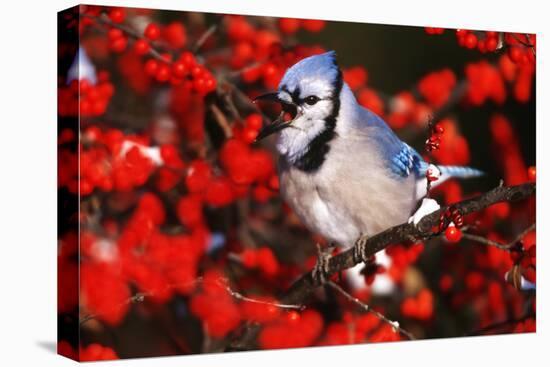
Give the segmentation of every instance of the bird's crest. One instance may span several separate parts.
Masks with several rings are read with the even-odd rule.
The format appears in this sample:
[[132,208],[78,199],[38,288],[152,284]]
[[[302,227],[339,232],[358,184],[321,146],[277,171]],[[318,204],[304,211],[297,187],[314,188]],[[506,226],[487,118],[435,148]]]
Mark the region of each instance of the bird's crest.
[[338,76],[339,71],[336,59],[336,51],[330,51],[325,53],[308,57],[303,59],[288,69],[280,83],[279,88],[294,91],[300,82],[318,80],[327,80],[331,82],[335,80]]

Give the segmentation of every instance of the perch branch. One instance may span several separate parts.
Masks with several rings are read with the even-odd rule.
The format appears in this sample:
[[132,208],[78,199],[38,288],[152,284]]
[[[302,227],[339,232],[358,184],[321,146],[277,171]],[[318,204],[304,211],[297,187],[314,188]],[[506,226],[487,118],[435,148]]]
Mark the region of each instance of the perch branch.
[[[355,246],[333,257],[328,261],[327,272],[328,277],[352,267],[362,261],[353,254],[357,251],[354,247],[363,248],[362,258],[367,258],[371,256],[393,244],[411,240],[423,240],[435,236],[431,229],[439,226],[440,215],[450,208],[443,206],[442,208],[424,217],[416,226],[411,223],[405,223],[388,229],[371,237],[363,236],[356,241]],[[535,194],[536,188],[536,183],[526,183],[520,185],[507,187],[499,186],[479,196],[454,204],[453,207],[459,210],[464,215],[479,211],[499,202],[515,202],[529,197]],[[322,284],[309,271],[294,282],[289,289],[280,299],[281,303],[292,304],[305,304],[309,295]],[[250,324],[229,347],[230,350],[248,350],[253,347],[254,337],[258,331],[258,325]]]

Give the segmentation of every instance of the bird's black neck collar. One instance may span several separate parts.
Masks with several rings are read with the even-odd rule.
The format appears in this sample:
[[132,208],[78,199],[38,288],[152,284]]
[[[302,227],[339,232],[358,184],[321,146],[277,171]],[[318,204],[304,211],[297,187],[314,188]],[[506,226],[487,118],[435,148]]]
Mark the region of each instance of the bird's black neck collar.
[[341,72],[337,65],[336,66],[338,70],[333,91],[331,98],[332,104],[332,110],[328,117],[325,118],[325,128],[321,133],[311,140],[306,149],[304,154],[293,163],[295,167],[305,172],[314,172],[318,170],[326,159],[326,156],[330,149],[329,143],[335,136],[336,121],[339,114],[341,105],[340,100],[340,96],[343,86],[343,77]]

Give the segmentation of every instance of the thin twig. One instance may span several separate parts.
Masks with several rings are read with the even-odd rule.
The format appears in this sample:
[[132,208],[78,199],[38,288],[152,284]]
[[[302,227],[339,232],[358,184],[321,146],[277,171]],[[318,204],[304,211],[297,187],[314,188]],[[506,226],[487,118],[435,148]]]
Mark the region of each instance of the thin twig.
[[259,300],[245,296],[240,293],[233,290],[225,284],[219,284],[233,297],[238,300],[252,303],[261,304],[272,306],[279,308],[286,309],[291,309],[302,310],[306,307],[302,305],[288,304]]
[[416,340],[415,336],[410,332],[400,327],[399,322],[390,320],[385,316],[359,300],[358,298],[354,297],[348,293],[342,288],[337,284],[332,281],[330,281],[326,284],[341,294],[348,300],[355,304],[365,311],[370,313],[374,315],[383,322],[391,326],[395,332],[398,332],[405,336],[411,340]]
[[[234,290],[228,285],[228,279],[222,278],[217,280],[216,284],[225,290],[231,296],[240,301],[267,305],[285,309],[290,309],[303,310],[304,306],[301,305],[273,302],[256,299],[246,296],[241,293]],[[133,295],[121,303],[115,306],[115,307],[119,308],[127,304],[141,303],[148,297],[154,296],[155,293],[161,290],[160,288],[156,291],[150,292],[140,292]],[[199,277],[189,282],[168,284],[161,288],[164,290],[182,286],[193,286],[199,283],[204,283],[204,277]],[[91,320],[101,316],[99,313],[91,313],[80,318],[79,322],[80,326]]]
[[489,239],[485,237],[468,233],[463,233],[463,238],[467,239],[483,244],[495,247],[506,251],[510,251],[514,245],[524,237],[528,233],[532,231],[536,228],[536,223],[534,223],[524,230],[519,234],[511,241],[505,244]]
[[232,137],[233,133],[228,121],[225,115],[216,104],[210,104],[210,109],[213,115],[215,120],[218,124],[222,130],[226,138],[228,138]]
[[193,52],[195,53],[199,51],[199,50],[210,37],[217,31],[218,25],[219,24],[213,24],[198,38],[195,44],[192,48]]
[[519,318],[507,320],[489,325],[477,330],[469,333],[465,336],[474,336],[485,335],[485,333],[489,332],[510,326],[528,320],[537,316],[533,313],[529,313]]
[[[124,25],[111,21],[107,15],[103,13],[99,16],[94,16],[89,14],[83,13],[82,16],[89,18],[110,27],[116,28],[122,31],[129,36],[136,40],[145,38],[143,36],[133,29]],[[155,49],[153,44],[149,41],[150,45],[148,55],[155,58],[160,61],[167,62],[166,58],[157,50]]]
[[[145,297],[149,297],[153,294],[148,292],[142,293],[140,292],[130,297],[125,301],[115,307],[119,308],[126,304],[133,303],[140,303],[144,301]],[[100,314],[95,313],[97,314],[89,314],[82,317],[79,321],[79,325],[81,326],[88,321],[96,318],[100,316]]]

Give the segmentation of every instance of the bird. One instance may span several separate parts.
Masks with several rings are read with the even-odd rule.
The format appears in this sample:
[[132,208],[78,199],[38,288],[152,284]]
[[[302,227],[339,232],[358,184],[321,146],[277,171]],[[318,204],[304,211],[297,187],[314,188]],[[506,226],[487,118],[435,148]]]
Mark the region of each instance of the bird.
[[[276,120],[262,127],[255,140],[260,141],[273,134],[277,134],[278,172],[280,192],[282,197],[309,230],[344,248],[352,247],[361,236],[369,237],[396,225],[407,222],[426,190],[426,171],[430,166],[417,151],[399,138],[382,118],[359,104],[350,88],[344,80],[334,50],[325,53],[307,57],[288,68],[284,74],[276,91],[257,96],[254,101],[269,101],[279,103],[283,110]],[[474,168],[458,166],[439,166],[441,182],[450,177],[467,178],[481,176],[482,172]],[[319,255],[314,272],[323,282],[327,271],[327,254]]]

